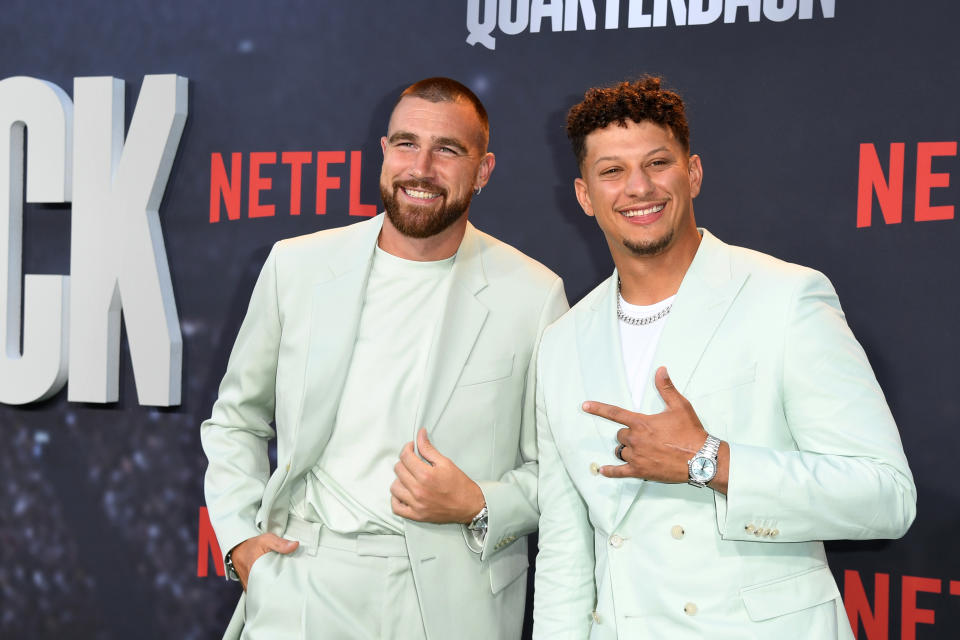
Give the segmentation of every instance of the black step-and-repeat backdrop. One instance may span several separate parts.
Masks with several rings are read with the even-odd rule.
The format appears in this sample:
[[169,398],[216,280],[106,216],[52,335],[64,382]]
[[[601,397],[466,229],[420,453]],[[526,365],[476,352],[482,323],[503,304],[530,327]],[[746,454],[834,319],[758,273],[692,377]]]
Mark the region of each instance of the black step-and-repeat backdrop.
[[0,617],[2,638],[212,638],[222,632],[240,588],[223,580],[219,554],[203,505],[199,423],[207,416],[253,284],[271,243],[281,238],[354,222],[378,210],[379,140],[398,90],[423,76],[448,75],[471,85],[488,106],[497,170],[470,212],[475,223],[561,273],[574,302],[613,268],[601,235],[573,198],[576,167],[562,131],[565,112],[587,87],[650,73],[662,74],[688,100],[693,150],[704,158],[704,189],[696,204],[697,220],[724,240],[818,268],[830,275],[892,406],[919,489],[918,519],[903,541],[829,544],[830,560],[859,638],[955,638],[960,630],[960,476],[956,460],[960,445],[958,244],[960,223],[955,215],[960,62],[955,43],[960,9],[954,3],[833,0],[476,0],[361,2],[7,0],[0,19]]

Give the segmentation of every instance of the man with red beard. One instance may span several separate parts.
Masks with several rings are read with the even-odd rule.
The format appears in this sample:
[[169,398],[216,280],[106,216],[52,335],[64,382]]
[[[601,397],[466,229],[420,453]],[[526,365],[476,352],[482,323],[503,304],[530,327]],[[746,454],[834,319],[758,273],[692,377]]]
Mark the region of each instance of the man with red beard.
[[[537,526],[534,359],[542,330],[568,308],[561,280],[545,267],[475,228],[467,221],[471,197],[487,184],[495,164],[484,106],[466,86],[447,78],[429,78],[402,92],[381,142],[384,156],[380,184],[386,214],[357,224],[278,242],[267,259],[233,350],[212,416],[200,429],[209,464],[205,482],[207,505],[230,575],[245,588],[225,638],[519,638],[525,604],[526,538]],[[277,437],[277,468],[271,472],[266,443]]]

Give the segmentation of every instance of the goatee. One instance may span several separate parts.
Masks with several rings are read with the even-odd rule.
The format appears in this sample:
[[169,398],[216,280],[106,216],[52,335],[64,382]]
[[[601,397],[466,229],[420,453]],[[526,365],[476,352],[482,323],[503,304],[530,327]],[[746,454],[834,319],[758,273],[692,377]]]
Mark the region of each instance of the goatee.
[[634,253],[635,255],[647,257],[657,255],[661,253],[671,244],[674,234],[672,228],[661,238],[651,241],[643,243],[632,242],[628,240],[623,241],[624,246]]
[[[381,196],[387,216],[394,227],[405,236],[413,238],[427,238],[438,234],[450,227],[467,211],[471,200],[470,192],[460,201],[447,201],[447,191],[428,182],[416,181],[394,182],[389,188],[381,182],[380,187]],[[439,194],[442,202],[438,205],[415,206],[400,202],[397,193],[401,188],[427,191]]]

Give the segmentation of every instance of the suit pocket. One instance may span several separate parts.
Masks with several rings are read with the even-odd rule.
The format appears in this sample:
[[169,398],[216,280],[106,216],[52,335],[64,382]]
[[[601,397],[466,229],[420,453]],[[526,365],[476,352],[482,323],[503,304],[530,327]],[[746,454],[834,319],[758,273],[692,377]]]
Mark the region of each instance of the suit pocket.
[[830,570],[826,565],[781,578],[741,589],[740,596],[751,620],[757,622],[767,620],[812,607],[840,598],[840,594]]
[[733,369],[711,378],[700,381],[695,385],[691,384],[687,394],[688,398],[701,398],[754,382],[756,378],[756,362],[746,366]]
[[496,594],[524,574],[529,565],[527,553],[527,544],[519,540],[493,556],[490,561],[490,575],[492,592]]
[[483,360],[473,361],[466,364],[460,377],[458,385],[463,386],[473,385],[496,380],[510,376],[513,370],[513,354],[508,357],[488,360]]

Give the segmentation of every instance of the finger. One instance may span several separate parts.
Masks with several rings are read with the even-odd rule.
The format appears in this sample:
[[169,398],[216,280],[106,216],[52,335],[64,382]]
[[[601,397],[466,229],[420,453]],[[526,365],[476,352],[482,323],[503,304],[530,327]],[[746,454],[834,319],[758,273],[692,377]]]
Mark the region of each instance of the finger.
[[406,504],[401,501],[395,496],[391,496],[391,507],[393,512],[397,515],[404,518],[412,520],[417,520],[415,511]]
[[631,442],[633,433],[630,427],[626,427],[617,431],[616,440],[621,444],[629,446],[634,443]]
[[419,477],[419,474],[426,465],[422,459],[415,453],[413,442],[408,442],[401,451],[399,458],[399,462],[415,477]]
[[443,457],[440,453],[429,440],[425,428],[420,428],[417,434],[417,443],[420,456],[430,464],[434,465],[440,461]]
[[412,493],[408,487],[404,486],[402,482],[397,478],[390,486],[390,490],[391,496],[396,498],[405,504],[409,505],[413,505],[416,501]]
[[626,451],[628,448],[625,444],[620,444],[615,448],[614,453],[616,457],[622,461],[628,462]]
[[658,391],[668,408],[676,407],[686,401],[685,399],[675,387],[667,371],[666,367],[662,366],[657,369],[655,376],[655,385]]
[[394,469],[397,480],[409,491],[413,490],[420,482],[406,466],[401,461],[395,464]]
[[623,464],[621,465],[605,465],[600,468],[600,474],[609,478],[617,478],[636,477],[632,472],[631,474],[632,468],[630,464]]
[[628,427],[631,416],[638,415],[617,406],[594,401],[587,401],[583,403],[582,408],[585,412],[616,422]]

